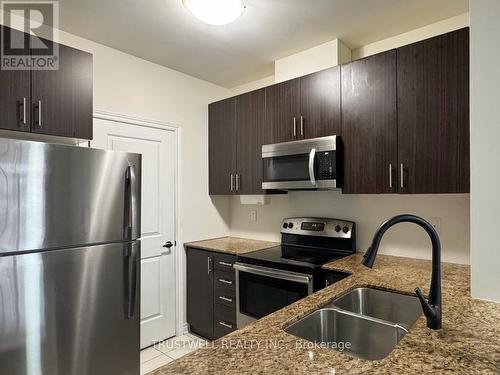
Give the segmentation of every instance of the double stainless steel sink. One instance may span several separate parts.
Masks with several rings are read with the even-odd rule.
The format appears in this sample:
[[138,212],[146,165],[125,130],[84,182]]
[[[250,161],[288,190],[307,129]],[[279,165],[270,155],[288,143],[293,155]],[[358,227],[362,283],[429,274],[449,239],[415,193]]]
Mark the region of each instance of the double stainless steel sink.
[[324,347],[334,349],[359,358],[370,360],[379,360],[387,357],[397,344],[421,315],[422,311],[419,300],[415,297],[371,288],[355,288],[324,307],[285,328],[286,332]]

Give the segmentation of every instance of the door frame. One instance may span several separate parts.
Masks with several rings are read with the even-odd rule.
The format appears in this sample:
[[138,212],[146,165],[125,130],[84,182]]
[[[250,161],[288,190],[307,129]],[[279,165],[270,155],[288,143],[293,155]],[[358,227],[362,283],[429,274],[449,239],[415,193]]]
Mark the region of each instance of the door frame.
[[173,251],[175,268],[175,298],[176,302],[175,311],[176,311],[175,318],[176,336],[182,335],[186,333],[186,329],[184,321],[184,307],[185,300],[183,291],[185,290],[183,281],[184,279],[184,258],[179,249],[183,247],[182,234],[180,228],[182,228],[181,223],[182,181],[181,177],[182,165],[182,141],[182,129],[180,125],[175,123],[160,121],[128,115],[121,114],[103,110],[96,109],[93,113],[93,119],[99,119],[128,124],[137,126],[148,127],[163,130],[173,131],[175,138],[175,159],[174,163],[175,167],[174,200],[174,233],[176,244]]

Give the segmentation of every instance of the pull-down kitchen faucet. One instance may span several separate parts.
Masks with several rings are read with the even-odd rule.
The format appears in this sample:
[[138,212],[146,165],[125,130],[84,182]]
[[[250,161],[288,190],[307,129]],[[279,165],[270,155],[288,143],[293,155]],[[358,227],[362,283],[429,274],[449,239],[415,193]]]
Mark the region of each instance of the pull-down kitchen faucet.
[[442,312],[441,289],[441,265],[440,257],[441,249],[439,237],[434,227],[425,220],[420,217],[413,215],[406,214],[402,215],[398,215],[390,219],[381,225],[374,235],[371,246],[366,250],[362,264],[372,269],[381,240],[386,231],[394,225],[403,222],[409,222],[414,223],[422,227],[430,237],[432,244],[432,272],[429,297],[429,301],[426,301],[420,289],[416,287],[415,292],[421,303],[424,314],[427,319],[427,324],[428,328],[435,330],[441,329],[442,325]]

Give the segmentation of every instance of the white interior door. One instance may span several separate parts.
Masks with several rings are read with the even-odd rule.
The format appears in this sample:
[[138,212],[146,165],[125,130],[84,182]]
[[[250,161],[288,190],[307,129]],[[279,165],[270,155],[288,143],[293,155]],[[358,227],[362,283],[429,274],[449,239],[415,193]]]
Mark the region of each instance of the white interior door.
[[95,118],[94,123],[94,139],[91,143],[91,147],[130,152],[142,154],[141,241],[142,254],[141,259],[141,348],[153,345],[155,341],[163,340],[175,335],[176,310],[175,305],[175,264],[174,257],[175,245],[170,248],[163,247],[168,241],[175,244],[175,197],[176,155],[176,133],[172,130],[155,128],[116,121]]

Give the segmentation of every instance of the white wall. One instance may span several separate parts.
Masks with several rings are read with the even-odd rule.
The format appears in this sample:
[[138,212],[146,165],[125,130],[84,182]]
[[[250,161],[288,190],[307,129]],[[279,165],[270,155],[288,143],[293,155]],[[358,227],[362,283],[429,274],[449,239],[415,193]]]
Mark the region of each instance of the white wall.
[[[241,205],[238,198],[231,199],[230,235],[279,241],[279,225],[283,217],[298,215],[323,215],[329,217],[346,218],[358,222],[358,250],[365,250],[368,245],[375,230],[384,220],[398,213],[412,213],[428,218],[441,218],[441,227],[440,234],[443,250],[443,260],[458,263],[469,264],[470,219],[468,194],[444,195],[343,195],[333,192],[295,192],[285,196],[270,197],[270,205],[261,206],[251,205]],[[352,58],[359,58],[394,48],[468,26],[468,14],[464,14],[368,45],[352,52]],[[431,255],[425,234],[419,228],[414,228],[409,224],[403,224],[392,229],[384,240],[380,249],[381,253],[428,259]],[[322,69],[327,68],[326,62],[333,64],[334,59],[331,53],[333,46],[330,42],[283,60],[288,62],[284,65],[276,64],[276,82],[318,70],[318,60]],[[335,48],[341,59],[348,59],[347,50]],[[257,222],[250,222],[250,212],[254,208],[258,214]],[[249,83],[249,87],[257,88],[258,82],[254,85]],[[300,61],[295,65],[289,62]]]
[[[224,236],[229,234],[229,219],[230,209],[228,197],[209,197],[208,192],[208,117],[207,104],[228,95],[228,90],[220,87],[105,46],[64,32],[60,32],[60,43],[93,53],[93,89],[94,109],[175,124],[181,128],[181,145],[182,157],[180,174],[182,189],[178,192],[182,198],[180,212],[182,224],[178,231],[178,244],[177,251],[180,274],[176,275],[178,280],[185,280],[183,275],[185,260],[182,246],[183,242],[205,238]],[[177,285],[179,290],[178,324],[185,323],[184,296],[184,281]],[[52,141],[61,141],[54,137]]]
[[498,237],[500,222],[500,175],[499,171],[500,119],[500,108],[498,98],[498,91],[500,87],[500,75],[498,71],[500,64],[500,45],[498,39],[500,32],[500,2],[496,0],[470,0],[471,47],[471,234],[471,289],[473,297],[500,302],[500,257]]
[[259,89],[264,87],[269,86],[275,83],[275,78],[273,74],[272,76],[266,77],[262,79],[254,81],[238,86],[229,89],[227,97],[230,97],[238,95],[244,93]]
[[[352,220],[357,223],[357,249],[364,252],[371,242],[373,234],[383,221],[396,214],[411,213],[427,218],[441,218],[441,226],[439,233],[442,244],[442,253],[443,261],[465,264],[469,263],[469,203],[468,194],[430,195],[343,195],[337,192],[291,192],[287,195],[270,197],[270,205],[241,205],[237,197],[233,198],[231,214],[231,235],[243,237],[275,241],[281,240],[279,235],[281,220],[286,217],[301,216],[310,216],[329,217]],[[416,258],[431,259],[430,241],[424,231],[412,224],[401,224],[391,229],[386,235],[380,247],[380,253]],[[257,210],[257,221],[253,223],[250,219],[250,210]]]
[[444,33],[453,31],[465,27],[469,26],[469,13],[463,14],[443,20],[396,36],[372,43],[353,50],[352,51],[352,59],[358,59],[391,49],[433,37]]
[[[228,198],[217,198],[211,199],[208,195],[208,132],[207,125],[208,121],[207,104],[229,94],[229,90],[116,50],[59,30],[59,42],[89,52],[93,54],[93,93],[94,109],[124,115],[149,119],[173,124],[181,128],[182,167],[180,174],[183,190],[179,192],[182,198],[181,212],[183,223],[190,223],[178,229],[180,236],[184,242],[204,237],[228,235],[229,203]],[[66,141],[56,137],[49,137],[54,142]],[[39,140],[48,141],[47,137],[38,137]],[[2,136],[11,136],[11,134],[2,134]]]
[[101,110],[176,124],[182,129],[182,168],[181,172],[182,188],[182,203],[180,212],[182,219],[181,237],[184,242],[206,237],[226,235],[228,231],[228,221],[229,207],[228,200],[224,198],[211,199],[208,195],[208,132],[207,125],[208,119],[207,104],[227,94],[227,90],[215,85],[90,41],[61,31],[60,42],[92,53],[94,58],[94,109]]
[[[350,54],[348,49],[340,40],[336,39],[281,59],[275,61],[275,83],[281,82],[315,72],[334,66],[347,61],[342,60],[347,58]],[[341,61],[339,61],[339,49],[341,52],[340,56]]]

